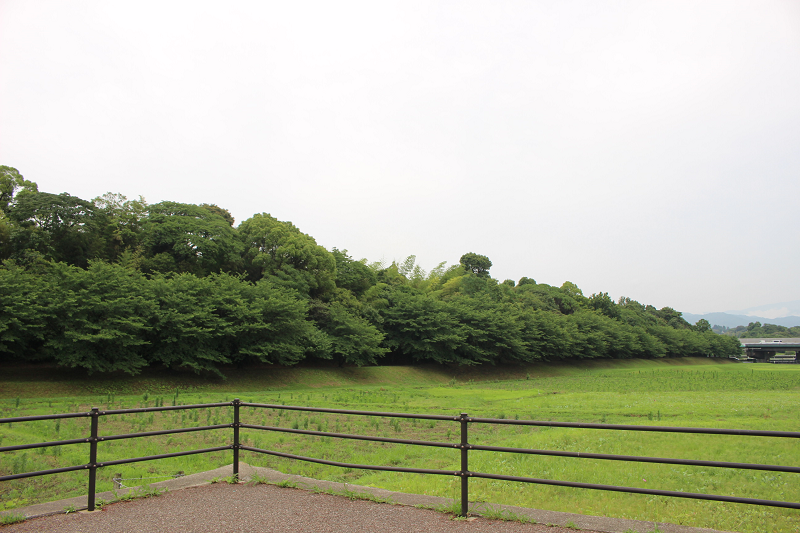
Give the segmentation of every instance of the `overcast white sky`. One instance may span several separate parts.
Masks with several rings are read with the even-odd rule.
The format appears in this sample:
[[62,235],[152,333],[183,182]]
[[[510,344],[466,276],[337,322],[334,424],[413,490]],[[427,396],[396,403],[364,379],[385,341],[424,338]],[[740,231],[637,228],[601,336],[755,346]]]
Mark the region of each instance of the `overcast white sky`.
[[347,249],[353,257],[392,261],[414,253],[424,269],[473,251],[490,257],[496,279],[528,277],[557,286],[572,280],[588,294],[601,291],[687,312],[723,311],[800,298],[800,1],[467,1],[269,2],[0,0],[0,164],[14,166],[46,192],[66,192],[88,199],[110,191],[157,202],[215,203],[232,211],[238,223],[261,211],[292,222],[327,248]]

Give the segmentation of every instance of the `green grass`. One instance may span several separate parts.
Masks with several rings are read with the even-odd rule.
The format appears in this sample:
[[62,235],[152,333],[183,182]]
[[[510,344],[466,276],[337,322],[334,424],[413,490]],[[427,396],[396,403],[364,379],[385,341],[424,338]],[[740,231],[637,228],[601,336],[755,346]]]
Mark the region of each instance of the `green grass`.
[[485,509],[481,510],[479,514],[484,517],[490,519],[508,521],[512,521],[524,523],[537,523],[533,519],[527,516],[518,514],[509,510],[489,505]]
[[124,374],[96,374],[88,378],[83,370],[59,368],[47,365],[2,366],[3,376],[0,380],[0,399],[64,397],[82,397],[111,394],[124,395],[158,394],[163,396],[170,395],[177,389],[183,392],[262,392],[268,390],[312,390],[322,388],[389,385],[411,387],[440,384],[445,385],[454,380],[459,383],[501,380],[535,379],[544,377],[567,376],[591,370],[649,369],[658,370],[695,365],[731,366],[727,359],[678,358],[653,360],[591,360],[578,363],[538,363],[507,367],[446,367],[433,365],[381,367],[279,367],[267,366],[245,369],[229,368],[223,370],[228,378],[224,380],[214,376],[199,376],[189,371],[146,369],[137,377]]
[[[382,411],[456,414],[463,412],[479,417],[800,431],[800,365],[755,365],[705,359],[607,361],[497,368],[390,367],[281,369],[277,372],[254,372],[222,382],[183,375],[150,374],[138,378],[92,382],[67,373],[61,376],[22,368],[6,374],[0,388],[0,417],[116,408],[229,401],[237,396],[244,401]],[[800,513],[792,510],[474,479],[470,483],[471,501],[640,519],[738,531],[787,532],[800,530]],[[470,471],[800,502],[800,484],[795,474],[507,454],[473,451],[470,455]],[[687,435],[471,424],[470,443],[513,447],[792,465],[800,465],[800,447],[794,439]],[[459,470],[459,451],[292,435],[244,429],[241,434],[245,445],[345,462]],[[456,442],[460,436],[457,422],[436,422],[242,408],[243,423],[337,432]],[[460,480],[454,477],[391,473],[333,467],[241,452],[241,459],[251,464],[322,479],[446,497],[457,497]],[[99,461],[230,444],[231,429],[99,443]],[[101,435],[230,422],[231,407],[196,410],[107,416],[100,418]],[[86,493],[86,474],[81,472],[0,483],[0,510]],[[112,467],[98,470],[98,491],[111,490],[111,477],[119,471],[123,478],[170,476],[179,470],[190,474],[231,463],[230,451]],[[0,446],[84,437],[88,432],[87,418],[0,425]],[[21,472],[85,463],[89,453],[85,444],[0,454],[0,473]]]
[[0,515],[0,525],[9,525],[22,522],[27,519],[26,515],[13,513],[9,513]]
[[313,487],[311,492],[341,496],[354,501],[358,500],[371,501],[377,503],[383,503],[392,504],[396,503],[392,499],[381,498],[372,494],[364,492],[358,492],[348,489],[346,483],[342,490],[326,489],[322,489],[318,487]]

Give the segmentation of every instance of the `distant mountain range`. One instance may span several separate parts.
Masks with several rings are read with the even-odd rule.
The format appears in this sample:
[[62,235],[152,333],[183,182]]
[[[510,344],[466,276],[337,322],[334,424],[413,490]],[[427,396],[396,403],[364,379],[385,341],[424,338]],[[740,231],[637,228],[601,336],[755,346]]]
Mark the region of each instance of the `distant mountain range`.
[[746,326],[751,322],[767,323],[789,327],[800,326],[800,300],[764,305],[736,311],[717,312],[702,314],[683,313],[683,318],[693,325],[700,319],[706,319],[710,324],[728,327]]

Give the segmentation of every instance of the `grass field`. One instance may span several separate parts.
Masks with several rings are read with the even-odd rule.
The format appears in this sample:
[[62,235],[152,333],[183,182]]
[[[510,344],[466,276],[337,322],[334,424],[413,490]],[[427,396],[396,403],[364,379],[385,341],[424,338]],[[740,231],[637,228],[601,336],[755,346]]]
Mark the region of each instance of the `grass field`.
[[[228,381],[210,381],[190,375],[151,372],[140,377],[88,379],[67,372],[26,368],[5,368],[0,387],[0,417],[84,411],[91,407],[116,408],[229,401],[238,396],[242,401],[413,413],[468,414],[480,417],[800,431],[800,365],[737,364],[708,359],[608,361],[501,368],[400,367],[264,369],[231,373]],[[794,532],[800,530],[800,511],[475,479],[470,482],[471,500],[582,513],[641,519],[748,532]],[[730,495],[800,502],[800,484],[797,474],[478,452],[469,454],[472,471],[617,485]],[[515,447],[800,466],[800,443],[793,439],[640,433],[598,430],[471,425],[471,443]],[[459,451],[242,430],[242,441],[247,445],[352,463],[413,466],[459,470]],[[460,433],[457,423],[399,420],[242,408],[242,422],[316,430],[456,442]],[[440,476],[373,472],[323,466],[242,452],[243,462],[313,477],[383,487],[391,490],[457,497],[459,479]],[[231,429],[100,443],[99,461],[230,444]],[[230,422],[231,407],[100,417],[101,435]],[[70,473],[0,483],[0,510],[86,493],[86,473]],[[125,478],[149,478],[208,470],[231,462],[230,451],[100,469],[97,490],[111,490],[111,477],[118,472]],[[0,446],[83,437],[89,432],[87,418],[0,425]],[[3,474],[87,463],[88,447],[84,444],[1,454],[0,470]]]

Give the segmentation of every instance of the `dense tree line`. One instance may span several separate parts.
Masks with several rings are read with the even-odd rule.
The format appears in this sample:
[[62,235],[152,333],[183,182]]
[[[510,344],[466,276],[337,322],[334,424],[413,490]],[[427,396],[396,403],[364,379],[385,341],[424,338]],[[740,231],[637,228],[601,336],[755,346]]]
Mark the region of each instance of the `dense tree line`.
[[775,338],[800,337],[800,326],[789,327],[767,323],[763,324],[756,322],[751,322],[746,326],[737,326],[734,328],[726,328],[715,325],[712,329],[716,332],[738,338]]
[[562,359],[700,356],[724,357],[740,352],[736,339],[715,334],[704,320],[692,327],[673,308],[656,309],[627,298],[614,301],[604,292],[587,297],[570,281],[557,288],[528,279],[498,281],[490,276],[491,260],[479,254],[465,253],[457,264],[423,271],[412,256],[401,263],[386,264],[355,260],[344,250],[327,250],[292,224],[262,212],[237,225],[228,211],[213,204],[148,203],[111,193],[89,201],[67,194],[44,193],[10,167],[0,167],[0,362],[49,361],[94,372],[121,371],[134,373],[149,365],[190,368],[200,372],[219,373],[222,365],[262,363],[289,365],[305,360],[331,360],[343,364],[497,364]]

